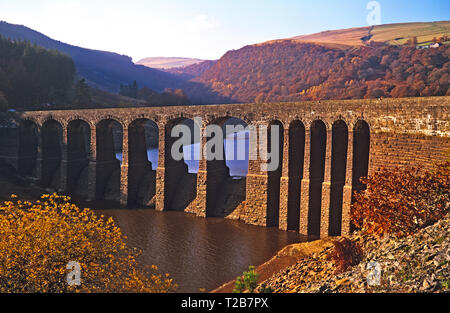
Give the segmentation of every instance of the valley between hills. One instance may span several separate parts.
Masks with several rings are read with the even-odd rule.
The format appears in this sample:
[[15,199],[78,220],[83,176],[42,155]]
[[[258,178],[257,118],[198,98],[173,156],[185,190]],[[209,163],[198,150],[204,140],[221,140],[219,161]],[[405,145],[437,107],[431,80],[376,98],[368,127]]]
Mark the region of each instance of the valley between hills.
[[[9,24],[5,22],[0,22],[0,36],[19,41],[24,40],[46,49],[52,49],[72,58],[75,68],[73,76],[76,80],[84,79],[90,90],[89,101],[84,101],[84,107],[104,107],[106,102],[113,107],[255,102],[260,103],[294,101],[398,97],[439,96],[448,95],[449,69],[449,41],[450,21],[437,22],[392,24],[330,31],[250,45],[228,52],[218,60],[207,60],[183,58],[149,58],[133,63],[129,57],[113,53],[82,48],[54,40],[25,26]],[[1,73],[0,90],[11,109],[25,105],[10,95],[15,87],[9,76],[15,73]],[[53,94],[36,100],[42,103],[50,103],[52,108],[77,108],[73,105],[76,92],[72,90],[72,95],[57,99]],[[11,61],[3,58],[2,63],[6,65]],[[429,48],[434,42],[437,47]]]

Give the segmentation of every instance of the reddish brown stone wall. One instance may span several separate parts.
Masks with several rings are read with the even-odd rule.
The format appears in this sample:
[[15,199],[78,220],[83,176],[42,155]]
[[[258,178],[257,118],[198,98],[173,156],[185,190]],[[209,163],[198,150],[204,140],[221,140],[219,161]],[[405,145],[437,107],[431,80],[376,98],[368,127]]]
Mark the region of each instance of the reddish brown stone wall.
[[431,136],[427,136],[419,134],[400,134],[392,132],[382,132],[371,135],[370,156],[370,161],[369,174],[378,171],[381,167],[394,168],[397,166],[417,166],[429,169],[436,163],[443,162],[450,159],[450,141],[448,137]]

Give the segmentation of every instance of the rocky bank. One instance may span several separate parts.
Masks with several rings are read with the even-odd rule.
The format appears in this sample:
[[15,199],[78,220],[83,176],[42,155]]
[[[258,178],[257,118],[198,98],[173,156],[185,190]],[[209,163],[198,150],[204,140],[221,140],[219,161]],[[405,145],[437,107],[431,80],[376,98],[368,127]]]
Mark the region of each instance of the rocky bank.
[[[344,273],[336,274],[336,264],[326,258],[332,248],[332,245],[325,245],[323,249],[299,260],[294,264],[273,275],[259,284],[257,291],[264,285],[279,293],[290,293],[294,292],[303,293],[346,293],[383,292],[387,293],[446,292],[450,291],[450,245],[449,241],[450,229],[450,214],[435,224],[422,229],[409,237],[398,238],[394,235],[377,238],[359,233],[353,234],[350,238],[359,242],[363,250],[364,256],[361,262]],[[380,276],[374,276],[369,285],[368,280],[374,272],[375,267],[368,268],[369,262],[378,262],[380,271]],[[378,282],[376,277],[380,278]]]

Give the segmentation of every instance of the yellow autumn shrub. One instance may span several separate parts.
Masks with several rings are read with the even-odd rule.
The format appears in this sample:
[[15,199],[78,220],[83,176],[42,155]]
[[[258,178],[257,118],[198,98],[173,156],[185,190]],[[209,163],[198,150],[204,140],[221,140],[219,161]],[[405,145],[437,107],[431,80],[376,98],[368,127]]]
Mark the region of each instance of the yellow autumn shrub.
[[[102,216],[97,216],[91,209],[81,209],[70,202],[70,198],[54,194],[44,195],[40,200],[33,202],[20,200],[12,194],[11,200],[0,204],[0,292],[172,292],[178,287],[167,274],[159,274],[156,266],[146,267],[138,264],[139,250],[128,247],[120,230],[111,218],[106,219]],[[74,267],[68,267],[69,262],[78,262],[80,269],[79,285],[69,284],[67,278]]]

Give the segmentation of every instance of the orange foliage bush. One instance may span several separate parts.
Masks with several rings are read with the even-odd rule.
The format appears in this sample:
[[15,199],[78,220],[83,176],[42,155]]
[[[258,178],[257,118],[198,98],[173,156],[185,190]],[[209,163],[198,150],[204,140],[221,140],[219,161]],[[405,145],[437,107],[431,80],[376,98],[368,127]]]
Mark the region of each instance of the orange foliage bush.
[[[0,205],[0,292],[167,292],[176,290],[176,284],[166,275],[158,274],[156,265],[148,268],[139,266],[137,259],[139,252],[128,247],[120,230],[111,218],[107,220],[88,209],[81,209],[69,202],[70,198],[54,195],[43,195],[41,199],[35,202],[17,200],[16,196],[12,195],[12,200]],[[79,262],[81,270],[81,285],[68,286],[66,275],[71,271],[66,268],[70,261]]]
[[349,239],[345,237],[339,240],[335,240],[332,242],[334,246],[333,250],[328,254],[328,259],[333,260],[336,264],[337,268],[335,273],[341,273],[346,271],[352,266],[356,265],[360,263],[363,257],[363,253],[362,249],[358,243]]
[[437,166],[433,171],[422,171],[417,168],[397,168],[393,170],[384,169],[370,177],[361,181],[367,185],[367,190],[355,193],[351,216],[353,224],[364,232],[381,236],[387,233],[391,233],[401,237],[412,233],[417,229],[430,225],[441,218],[449,211],[450,189],[450,161]]

